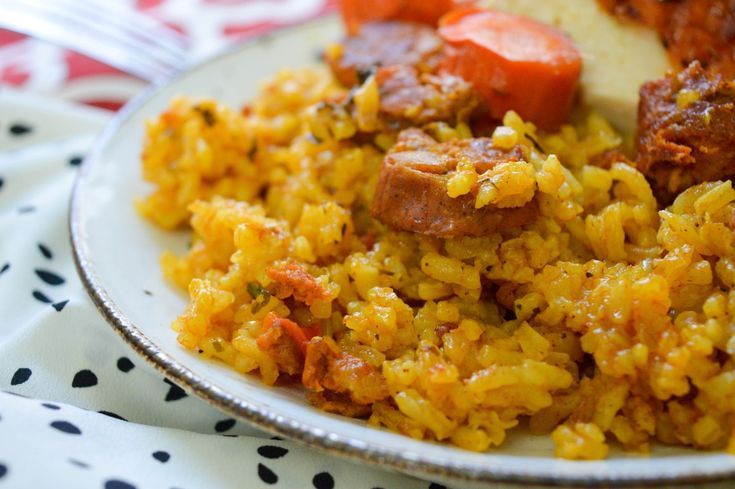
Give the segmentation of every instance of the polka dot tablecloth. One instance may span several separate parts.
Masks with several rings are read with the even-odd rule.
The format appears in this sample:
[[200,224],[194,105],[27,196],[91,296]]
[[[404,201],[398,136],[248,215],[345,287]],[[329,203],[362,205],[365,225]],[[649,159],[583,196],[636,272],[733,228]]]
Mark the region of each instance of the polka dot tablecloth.
[[[73,267],[67,229],[67,212],[70,192],[77,168],[110,113],[89,106],[115,109],[142,89],[145,83],[94,61],[43,42],[0,30],[0,488],[182,489],[245,488],[438,488],[443,486],[343,461],[267,435],[204,404],[147,366],[108,326],[87,297]],[[260,34],[277,26],[299,22],[332,10],[335,2],[324,0],[118,0],[168,23],[191,37],[197,57],[205,57],[234,39]]]
[[206,405],[154,371],[119,338],[92,305],[74,271],[67,229],[67,211],[71,187],[81,159],[110,114],[98,110],[0,89],[0,488],[194,489],[279,487],[283,488],[436,489],[439,485],[350,463],[267,435]]

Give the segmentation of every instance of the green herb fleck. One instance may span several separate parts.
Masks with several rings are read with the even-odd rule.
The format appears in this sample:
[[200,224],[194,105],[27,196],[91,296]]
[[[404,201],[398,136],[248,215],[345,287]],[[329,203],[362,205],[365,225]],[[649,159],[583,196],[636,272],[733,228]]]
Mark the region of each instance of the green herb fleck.
[[270,292],[257,282],[251,282],[247,284],[247,291],[249,295],[253,298],[252,309],[252,313],[255,314],[259,311],[266,305],[267,305],[271,297]]

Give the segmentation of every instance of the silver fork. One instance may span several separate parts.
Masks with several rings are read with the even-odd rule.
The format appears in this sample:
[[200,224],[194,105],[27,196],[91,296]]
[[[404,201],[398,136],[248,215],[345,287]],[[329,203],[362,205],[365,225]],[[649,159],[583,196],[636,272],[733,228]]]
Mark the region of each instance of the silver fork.
[[170,76],[186,64],[188,59],[187,40],[182,34],[150,17],[135,11],[112,0],[0,0],[0,27],[41,39],[84,54],[148,81],[153,81]]

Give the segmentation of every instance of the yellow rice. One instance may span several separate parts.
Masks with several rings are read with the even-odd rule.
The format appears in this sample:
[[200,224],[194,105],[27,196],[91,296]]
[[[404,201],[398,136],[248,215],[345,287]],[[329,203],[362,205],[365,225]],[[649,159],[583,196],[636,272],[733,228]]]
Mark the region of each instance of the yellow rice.
[[[368,422],[420,439],[444,441],[477,452],[502,444],[507,431],[522,423],[536,434],[551,433],[558,456],[573,459],[603,459],[612,443],[631,451],[648,452],[651,442],[735,451],[733,416],[735,409],[735,250],[732,230],[735,193],[729,181],[705,183],[683,192],[669,208],[660,209],[643,174],[621,162],[607,169],[590,165],[591,158],[622,143],[601,117],[591,114],[553,134],[541,134],[510,112],[492,137],[497,148],[528,145],[532,161],[508,163],[479,176],[472,165],[460,165],[447,186],[450,196],[464,195],[478,184],[476,206],[517,207],[535,198],[542,217],[524,227],[480,238],[440,239],[390,231],[370,217],[369,209],[383,155],[397,134],[383,133],[359,144],[352,139],[358,127],[373,124],[375,94],[362,93],[359,121],[328,102],[345,94],[324,70],[282,71],[264,86],[258,98],[239,113],[209,100],[176,99],[166,113],[148,124],[143,161],[144,177],[156,186],[152,194],[137,203],[140,213],[168,230],[190,224],[194,234],[193,246],[185,256],[163,255],[164,275],[190,294],[189,307],[172,323],[180,344],[272,384],[283,374],[256,342],[269,311],[302,325],[321,324],[321,335],[334,339],[339,348],[378,369],[390,396],[371,405]],[[308,305],[253,293],[252,283],[266,290],[273,285],[265,270],[284,261],[302,266],[327,293]],[[439,140],[470,136],[467,125],[432,124],[427,130]],[[436,327],[449,324],[453,327],[440,338]],[[376,245],[368,249],[364,236],[372,236]],[[537,141],[547,154],[532,149]],[[352,398],[361,396],[356,384]]]

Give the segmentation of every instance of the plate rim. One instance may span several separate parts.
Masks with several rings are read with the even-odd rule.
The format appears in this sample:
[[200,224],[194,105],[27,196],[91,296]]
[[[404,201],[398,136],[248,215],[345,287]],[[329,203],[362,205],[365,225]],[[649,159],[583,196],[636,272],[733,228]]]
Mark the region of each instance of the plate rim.
[[282,26],[219,51],[215,56],[187,65],[168,78],[156,80],[123,106],[113,117],[94,141],[91,150],[87,152],[73,184],[68,213],[68,227],[75,268],[85,290],[105,320],[137,354],[166,377],[211,406],[270,433],[276,434],[328,454],[364,463],[380,469],[397,471],[414,476],[432,476],[457,481],[519,485],[532,484],[561,487],[585,485],[585,487],[630,487],[634,486],[657,487],[662,483],[674,486],[701,483],[720,482],[735,479],[735,468],[706,473],[683,475],[654,474],[650,477],[620,477],[559,474],[533,475],[504,470],[496,466],[484,468],[475,464],[448,463],[420,455],[406,456],[407,452],[343,436],[289,417],[272,413],[255,403],[229,393],[224,389],[200,377],[193,371],[181,363],[176,361],[154,343],[134,324],[129,320],[110,297],[98,276],[83,236],[83,227],[80,221],[80,190],[90,172],[90,168],[100,160],[106,148],[121,127],[162,90],[194,71],[201,70],[221,59],[232,56],[265,42],[284,32],[297,32],[320,23],[333,22],[336,14],[327,14],[296,24]]

